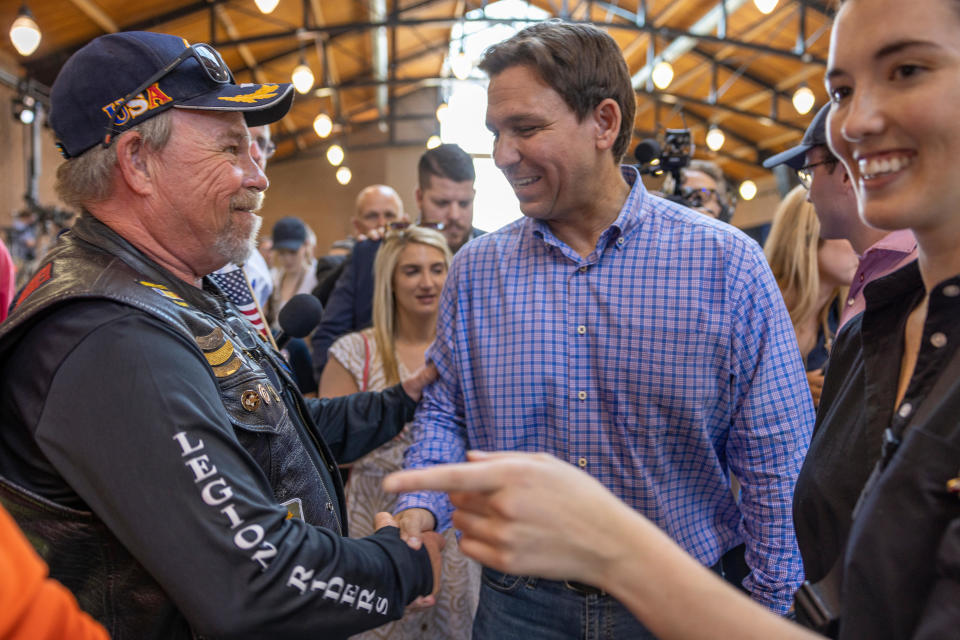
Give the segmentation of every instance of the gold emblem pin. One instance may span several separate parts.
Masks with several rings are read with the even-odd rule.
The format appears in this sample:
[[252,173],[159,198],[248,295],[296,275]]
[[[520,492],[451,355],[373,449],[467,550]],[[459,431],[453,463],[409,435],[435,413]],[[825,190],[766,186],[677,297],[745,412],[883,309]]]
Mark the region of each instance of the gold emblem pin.
[[257,388],[258,394],[267,405],[271,405],[272,401],[268,391],[265,385],[259,384]]
[[946,483],[946,488],[948,492],[953,494],[960,498],[960,476],[949,479]]
[[261,402],[260,397],[256,391],[250,390],[242,392],[241,399],[241,403],[244,409],[250,412],[256,411],[259,407]]

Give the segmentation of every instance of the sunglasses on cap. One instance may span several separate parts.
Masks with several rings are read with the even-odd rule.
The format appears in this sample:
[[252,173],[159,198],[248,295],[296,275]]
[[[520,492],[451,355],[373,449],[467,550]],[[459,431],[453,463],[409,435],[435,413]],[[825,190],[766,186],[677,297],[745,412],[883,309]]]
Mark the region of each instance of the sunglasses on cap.
[[230,84],[234,82],[232,73],[218,52],[208,44],[198,43],[189,46],[178,56],[135,89],[130,92],[116,103],[111,121],[107,128],[103,142],[103,147],[109,147],[115,135],[121,133],[118,120],[125,111],[126,104],[170,73],[185,61],[191,58],[196,60],[208,78],[216,84]]

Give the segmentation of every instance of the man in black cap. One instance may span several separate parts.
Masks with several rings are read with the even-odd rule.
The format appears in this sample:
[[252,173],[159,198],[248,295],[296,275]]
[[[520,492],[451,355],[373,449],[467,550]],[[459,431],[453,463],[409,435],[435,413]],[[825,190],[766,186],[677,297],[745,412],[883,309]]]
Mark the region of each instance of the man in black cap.
[[828,103],[818,112],[806,131],[800,144],[770,158],[763,162],[763,167],[770,168],[783,164],[797,171],[801,182],[808,190],[807,200],[813,205],[821,225],[820,235],[824,239],[847,239],[860,257],[860,263],[849,290],[840,321],[840,327],[865,309],[864,287],[871,281],[887,274],[914,260],[917,256],[916,241],[910,230],[887,231],[868,226],[859,216],[855,193],[846,170],[827,146],[826,127],[830,107]]
[[296,389],[280,358],[205,276],[228,262],[242,263],[252,248],[260,220],[255,214],[268,181],[251,156],[248,128],[280,119],[291,105],[292,89],[287,84],[238,85],[215,49],[167,35],[128,31],[96,38],[67,61],[51,91],[51,123],[66,161],[57,171],[60,197],[84,211],[73,230],[63,236],[25,288],[0,334],[0,368],[5,382],[0,399],[0,502],[12,513],[49,564],[52,574],[75,592],[81,604],[116,637],[157,638],[231,637],[340,638],[400,617],[406,604],[430,593],[436,578],[437,539],[425,536],[408,547],[386,513],[379,516],[380,531],[366,539],[348,540],[337,461],[352,460],[393,437],[411,417],[427,372],[378,394],[357,394],[340,401],[305,400]]

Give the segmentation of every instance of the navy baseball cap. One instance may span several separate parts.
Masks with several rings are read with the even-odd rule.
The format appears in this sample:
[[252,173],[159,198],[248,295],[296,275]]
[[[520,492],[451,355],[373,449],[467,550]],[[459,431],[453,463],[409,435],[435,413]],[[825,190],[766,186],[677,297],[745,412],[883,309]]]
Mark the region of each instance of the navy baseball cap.
[[273,249],[284,249],[294,251],[299,249],[307,240],[307,228],[304,222],[298,218],[294,217],[284,217],[276,222],[272,230]]
[[279,120],[287,113],[293,101],[293,89],[290,83],[264,84],[237,84],[219,54],[210,45],[200,44],[191,45],[181,37],[158,33],[130,31],[100,36],[73,54],[64,65],[52,87],[50,123],[55,133],[58,147],[65,158],[75,157],[99,143],[108,146],[116,135],[170,108],[243,112],[248,126],[260,126]]
[[801,169],[805,162],[805,154],[814,147],[827,145],[826,122],[830,107],[830,102],[820,109],[805,132],[800,144],[769,158],[761,164],[768,169],[780,164],[785,164],[795,170]]

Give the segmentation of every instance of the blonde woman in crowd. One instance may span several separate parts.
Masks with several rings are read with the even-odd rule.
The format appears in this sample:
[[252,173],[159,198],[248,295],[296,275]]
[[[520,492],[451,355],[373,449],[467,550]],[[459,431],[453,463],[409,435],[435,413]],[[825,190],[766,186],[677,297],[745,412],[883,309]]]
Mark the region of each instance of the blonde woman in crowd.
[[807,191],[803,186],[797,186],[786,196],[777,209],[764,250],[789,312],[805,366],[814,401],[818,407],[824,376],[824,370],[838,325],[842,303],[858,265],[858,257],[846,239],[820,239],[820,224],[813,207],[806,199]]
[[[343,336],[332,345],[320,382],[320,396],[333,397],[366,390],[379,390],[396,383],[424,364],[425,351],[435,336],[439,299],[452,255],[444,238],[438,231],[422,227],[411,226],[389,232],[377,253],[374,269],[373,327]],[[442,578],[436,605],[427,609],[409,612],[403,619],[353,638],[402,640],[469,639],[479,591],[479,565],[461,555],[453,528],[446,531]],[[408,426],[401,434],[354,464],[345,490],[350,536],[361,538],[374,532],[374,514],[382,511],[393,512],[397,496],[383,492],[380,485],[384,475],[402,468],[404,453],[412,440]]]

